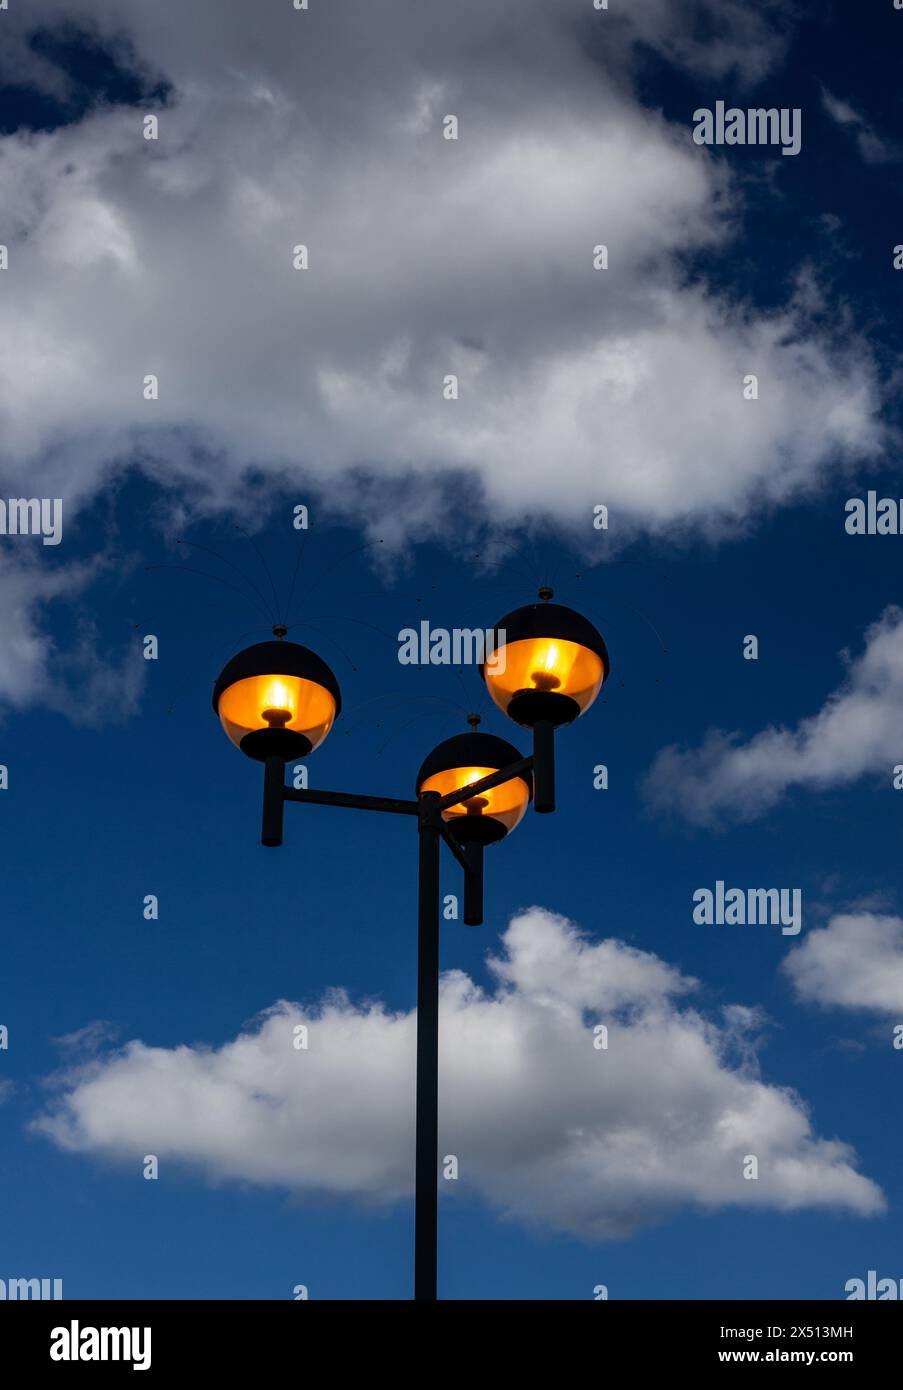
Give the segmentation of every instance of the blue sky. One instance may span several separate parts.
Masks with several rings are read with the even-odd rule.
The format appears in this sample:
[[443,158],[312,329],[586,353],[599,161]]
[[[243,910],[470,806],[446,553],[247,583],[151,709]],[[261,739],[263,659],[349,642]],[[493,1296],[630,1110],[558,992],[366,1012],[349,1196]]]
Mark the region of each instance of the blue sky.
[[[396,635],[405,625],[488,626],[546,582],[603,630],[613,673],[592,711],[560,737],[558,814],[526,821],[487,857],[486,925],[444,927],[441,962],[491,993],[500,987],[488,965],[513,917],[535,934],[562,917],[598,942],[639,950],[645,983],[660,962],[697,986],[652,997],[630,988],[609,1015],[637,1050],[597,1059],[630,1075],[630,1100],[575,1080],[556,1028],[534,1054],[538,1003],[519,975],[507,996],[518,1049],[516,1132],[492,1135],[492,1106],[471,1113],[456,1071],[447,1147],[468,1141],[463,1180],[441,1200],[440,1295],[450,1298],[589,1298],[602,1282],[613,1298],[840,1297],[850,1277],[901,1276],[895,1023],[903,1020],[895,725],[897,617],[899,537],[845,535],[844,502],[871,489],[898,496],[893,247],[900,237],[894,12],[837,5],[810,18],[767,8],[716,52],[710,7],[688,4],[675,20],[639,5],[636,31],[586,35],[537,7],[556,39],[544,64],[501,5],[495,19],[513,43],[492,90],[500,39],[468,11],[469,44],[425,23],[397,58],[418,121],[446,109],[481,112],[481,157],[513,201],[551,127],[579,187],[595,101],[654,171],[695,160],[653,196],[614,153],[602,207],[643,205],[618,231],[643,243],[593,329],[564,262],[518,261],[502,211],[479,228],[486,261],[515,262],[507,292],[473,289],[479,248],[428,245],[435,230],[400,149],[381,165],[398,113],[371,72],[352,101],[365,47],[326,51],[335,76],[306,104],[281,56],[277,7],[266,7],[259,42],[229,23],[202,57],[204,27],[133,15],[109,0],[92,42],[50,36],[88,23],[85,6],[46,3],[40,42],[15,29],[31,58],[4,76],[0,178],[21,217],[0,239],[11,245],[6,341],[21,343],[2,373],[4,495],[64,496],[64,542],[1,538],[5,877],[0,1012],[11,1042],[1,1054],[0,1276],[62,1277],[67,1297],[287,1298],[300,1282],[317,1298],[408,1298],[411,1280],[411,1201],[394,1193],[392,1134],[346,1126],[355,1067],[336,1062],[327,1101],[277,1094],[260,1152],[232,1140],[243,1111],[184,1077],[287,999],[311,1017],[329,989],[348,991],[339,1030],[380,1000],[371,1075],[395,1097],[393,1020],[409,1014],[415,993],[415,836],[406,821],[291,805],[282,850],[259,847],[260,771],[228,745],[209,706],[210,685],[229,654],[268,632],[252,601],[189,568],[269,591],[257,545],[285,597],[299,551],[291,507],[309,504],[290,635],[321,652],[343,685],[344,717],[310,761],[311,785],[408,796],[422,757],[478,707],[489,730],[526,743],[488,704],[475,671],[399,666]],[[410,282],[389,312],[358,263],[333,261],[308,302],[283,310],[288,288],[235,282],[236,251],[264,258],[282,242],[287,170],[326,189],[334,217],[370,204],[372,269]],[[718,101],[803,108],[803,151],[699,149],[690,140],[693,109]],[[718,881],[802,888],[804,931],[694,925],[691,894]],[[743,1131],[741,1152],[763,1152],[761,1179],[723,1197],[718,1137],[753,1076],[782,1111]],[[421,365],[452,361],[442,317],[452,315],[462,381],[489,402],[451,422],[417,405]],[[380,233],[371,168],[390,178],[428,249],[404,266]],[[667,1057],[707,1032],[716,1060],[706,1077],[675,1061],[675,1117],[663,1121],[646,1024]],[[526,398],[558,403],[568,382],[579,429],[543,467],[526,438],[547,428]],[[749,433],[720,368],[735,345],[764,384]],[[117,358],[161,375],[160,418],[121,396]],[[130,173],[129,133],[151,109],[162,117],[148,185]],[[652,1175],[636,1190],[605,1148],[614,1133],[641,1135]],[[139,1055],[119,1050],[136,1039],[166,1068],[163,1130]],[[598,1173],[576,1162],[565,1136],[584,1127],[598,1144]],[[581,194],[539,241],[590,225]],[[746,759],[701,753],[711,729],[734,733]],[[814,1139],[850,1146],[819,1159],[790,1127],[808,1114]],[[353,1146],[363,1197],[330,1188]],[[525,144],[521,171],[492,163],[511,129]],[[133,48],[105,67],[116,24],[134,25]],[[666,381],[685,335],[694,383]],[[271,165],[255,159],[255,120],[280,147]],[[486,1035],[487,1099],[506,1079]],[[247,1089],[250,1102],[269,1074],[262,1044]],[[461,171],[447,173],[451,204],[474,193]],[[857,113],[865,125],[831,116],[821,89]],[[81,185],[68,203],[57,174],[68,161]],[[610,504],[610,532],[592,532],[594,503]],[[142,1179],[142,1154],[160,1154],[160,1180]],[[551,357],[530,336],[546,311]],[[141,660],[145,634],[159,637],[159,661]],[[208,280],[191,259],[200,241],[209,246]],[[160,898],[159,922],[141,917],[146,893]],[[759,636],[759,660],[742,659],[744,635]],[[445,859],[443,891],[458,892],[457,869]],[[608,765],[609,790],[593,790],[595,764]],[[273,1180],[259,1154],[285,1150]],[[103,1089],[118,1064],[125,1092]],[[598,331],[602,356],[579,359]],[[179,207],[152,207],[148,187]],[[385,31],[406,17],[388,5]]]

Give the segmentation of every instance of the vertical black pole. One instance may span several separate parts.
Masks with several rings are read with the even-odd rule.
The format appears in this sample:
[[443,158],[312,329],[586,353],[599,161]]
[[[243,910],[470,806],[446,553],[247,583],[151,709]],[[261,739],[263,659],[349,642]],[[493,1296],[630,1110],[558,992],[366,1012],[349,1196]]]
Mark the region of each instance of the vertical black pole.
[[419,821],[419,882],[416,1106],[415,1239],[414,1300],[435,1301],[437,1296],[438,1145],[438,993],[439,971],[439,844],[438,813],[428,814],[429,806],[440,799],[438,793],[423,793],[424,812]]
[[273,847],[280,846],[283,841],[285,762],[281,757],[269,757],[265,760],[263,810],[261,842],[264,846]]
[[483,878],[484,848],[482,844],[474,841],[467,844],[464,848],[464,855],[468,865],[464,878],[464,905],[463,920],[465,925],[478,926],[483,923]]
[[537,813],[552,813],[555,809],[555,751],[554,744],[555,730],[553,725],[547,721],[537,721],[533,728],[533,745],[534,809]]

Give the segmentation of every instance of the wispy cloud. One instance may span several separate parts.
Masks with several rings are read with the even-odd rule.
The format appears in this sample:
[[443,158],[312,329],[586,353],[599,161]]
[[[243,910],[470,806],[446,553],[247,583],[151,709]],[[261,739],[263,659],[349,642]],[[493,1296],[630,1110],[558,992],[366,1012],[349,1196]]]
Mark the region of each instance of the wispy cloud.
[[903,705],[903,611],[893,605],[866,631],[864,653],[849,664],[847,677],[816,714],[791,727],[769,727],[747,739],[735,732],[712,729],[697,748],[666,747],[658,753],[643,783],[645,796],[652,808],[673,813],[703,827],[754,820],[776,805],[792,787],[818,790],[846,785],[868,774],[883,774],[889,787],[894,765],[903,762],[900,710]]
[[46,630],[46,609],[51,602],[70,610],[109,564],[101,554],[86,562],[48,563],[39,552],[38,559],[6,550],[0,557],[0,583],[3,601],[0,607],[0,714],[35,705],[50,709],[81,725],[119,722],[135,712],[147,675],[138,640],[112,642],[85,613],[76,612],[68,638],[52,641]]
[[835,96],[822,85],[821,92],[823,106],[831,118],[844,129],[855,141],[864,162],[871,164],[879,164],[898,161],[902,155],[899,146],[879,135],[865,117],[846,101]]

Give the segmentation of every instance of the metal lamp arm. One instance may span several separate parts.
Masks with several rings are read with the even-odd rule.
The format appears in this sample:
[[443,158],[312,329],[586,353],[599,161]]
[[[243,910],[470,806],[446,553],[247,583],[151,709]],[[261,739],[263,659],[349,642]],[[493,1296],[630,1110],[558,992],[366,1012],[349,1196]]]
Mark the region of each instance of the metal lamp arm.
[[[281,846],[283,835],[283,810],[285,801],[334,806],[352,809],[417,816],[434,815],[531,770],[534,758],[526,757],[478,781],[448,794],[434,803],[431,797],[428,808],[424,799],[414,800],[372,796],[326,790],[289,787],[285,785],[285,765],[283,759],[275,757],[265,761],[262,843],[270,847]],[[441,822],[442,835],[452,852],[468,873],[469,869],[464,857],[444,829]]]

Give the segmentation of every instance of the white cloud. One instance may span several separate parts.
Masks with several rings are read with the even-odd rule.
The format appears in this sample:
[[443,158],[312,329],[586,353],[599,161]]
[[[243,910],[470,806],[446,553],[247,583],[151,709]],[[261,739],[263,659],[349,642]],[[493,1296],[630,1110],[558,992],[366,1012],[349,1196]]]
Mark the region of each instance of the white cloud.
[[865,633],[865,651],[849,665],[845,682],[829,697],[819,712],[790,728],[772,726],[745,740],[737,733],[711,729],[700,746],[692,750],[671,745],[659,752],[646,776],[643,789],[650,804],[657,809],[671,811],[698,825],[715,826],[728,821],[748,822],[764,814],[794,787],[819,790],[846,785],[868,774],[883,774],[889,787],[893,766],[903,762],[900,710],[903,703],[903,611],[891,605]]
[[879,136],[866,119],[849,103],[831,94],[826,88],[822,87],[822,101],[825,109],[832,119],[854,137],[862,159],[868,164],[878,164],[893,161],[899,158],[899,152],[894,145]]
[[[77,613],[65,640],[53,640],[46,631],[47,605],[54,603],[67,607],[78,602],[92,581],[103,571],[106,562],[99,557],[89,563],[47,564],[39,541],[25,536],[4,542],[7,548],[0,558],[0,706],[15,712],[36,704],[65,715],[78,725],[120,721],[135,711],[145,680],[145,667],[137,637],[130,643],[113,642],[108,634],[101,635],[88,615]],[[37,551],[37,557],[27,554],[29,545]]]
[[836,914],[825,928],[808,933],[804,941],[786,957],[782,967],[790,977],[800,998],[809,1003],[875,1012],[901,1020],[903,1016],[903,919],[897,916],[864,912]]
[[[525,1223],[595,1239],[617,1236],[679,1207],[837,1208],[868,1216],[884,1209],[879,1187],[855,1169],[855,1154],[843,1142],[815,1135],[804,1103],[793,1091],[760,1080],[754,1055],[757,1010],[733,1006],[718,1023],[681,1002],[696,984],[656,957],[613,939],[593,943],[562,917],[533,907],[513,919],[490,966],[495,985],[484,991],[460,970],[445,974],[442,985],[440,1152],[459,1156],[461,1187]],[[223,1046],[152,1047],[135,1040],[60,1079],[57,1099],[35,1126],[64,1149],[137,1165],[146,1153],[200,1170],[213,1179],[267,1184],[299,1194],[391,1201],[410,1194],[413,1161],[414,1014],[389,1012],[378,1003],[357,1004],[335,991],[307,1009],[282,1001]],[[602,1021],[610,1028],[608,1051],[593,1048],[593,1026]],[[293,1049],[293,1026],[301,1021],[309,1027],[309,1050]],[[759,1181],[742,1178],[743,1159],[752,1152],[759,1158]]]
[[[688,124],[673,127],[638,102],[629,82],[638,41],[705,75],[761,76],[783,45],[770,8],[645,0],[621,17],[580,4],[326,4],[298,13],[289,5],[125,4],[120,0],[45,0],[4,20],[12,55],[39,79],[47,66],[15,46],[28,23],[80,17],[131,36],[139,60],[174,83],[157,142],[143,141],[137,110],[105,107],[54,133],[0,139],[0,203],[14,211],[0,325],[0,470],[74,506],[93,497],[112,469],[138,460],[153,476],[214,510],[235,501],[250,464],[366,523],[399,522],[392,482],[472,475],[475,519],[506,527],[538,514],[585,526],[593,504],[604,499],[621,534],[742,526],[762,507],[806,494],[827,465],[874,456],[882,444],[877,377],[868,348],[845,328],[833,338],[814,320],[812,291],[768,315],[685,277],[686,256],[725,245],[739,210],[724,161],[693,145]],[[380,515],[362,517],[360,474],[373,474],[386,485]],[[142,400],[144,374],[160,375],[160,401]],[[442,140],[441,117],[459,114],[460,140]],[[291,247],[309,245],[310,270],[292,270]],[[745,374],[759,374],[760,401],[742,399]],[[592,270],[592,247],[609,246],[610,270]],[[460,400],[442,399],[443,377],[460,376]],[[709,42],[687,39],[705,18]]]

